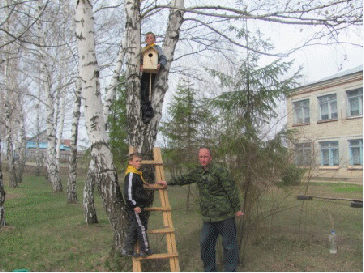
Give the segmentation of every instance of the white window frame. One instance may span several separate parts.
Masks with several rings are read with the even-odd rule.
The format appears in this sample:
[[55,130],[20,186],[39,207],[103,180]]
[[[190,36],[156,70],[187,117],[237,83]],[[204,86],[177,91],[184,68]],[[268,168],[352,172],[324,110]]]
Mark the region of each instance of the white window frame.
[[[340,162],[339,157],[339,145],[338,141],[322,141],[324,142],[320,142],[321,165],[325,167],[330,166],[339,166]],[[325,157],[327,157],[327,161],[326,159]]]
[[[347,99],[347,116],[350,117],[362,116],[363,114],[363,88],[360,88],[352,90],[348,90],[346,91]],[[353,99],[357,99],[358,107],[358,114],[352,114],[352,101]]]
[[[363,166],[363,139],[353,139],[348,141],[349,143],[349,152],[350,162],[350,166]],[[354,148],[358,153],[359,157],[359,161],[354,161]],[[356,142],[358,143],[353,143]]]
[[293,102],[294,110],[294,124],[310,124],[310,110],[309,99],[305,99],[299,101]]
[[[318,121],[335,120],[339,119],[338,118],[337,98],[337,94],[336,93],[334,94],[330,94],[318,97]],[[323,118],[323,107],[327,107],[327,114],[324,115],[328,118]]]
[[298,166],[310,166],[312,162],[312,143],[308,142],[303,142],[295,145],[295,164]]

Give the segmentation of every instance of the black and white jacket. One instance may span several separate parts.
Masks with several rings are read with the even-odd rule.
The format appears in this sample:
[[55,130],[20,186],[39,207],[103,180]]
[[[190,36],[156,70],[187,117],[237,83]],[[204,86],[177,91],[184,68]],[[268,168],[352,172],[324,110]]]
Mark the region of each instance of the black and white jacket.
[[144,208],[148,205],[150,197],[149,194],[148,190],[143,187],[143,182],[140,176],[140,175],[130,172],[125,176],[124,183],[124,196],[126,204],[126,209],[132,210],[136,207]]

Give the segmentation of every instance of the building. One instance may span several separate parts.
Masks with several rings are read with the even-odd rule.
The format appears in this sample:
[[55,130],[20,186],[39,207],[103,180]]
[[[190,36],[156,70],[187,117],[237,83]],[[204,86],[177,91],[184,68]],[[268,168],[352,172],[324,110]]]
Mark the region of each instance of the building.
[[291,143],[290,148],[294,150],[295,160],[295,164],[304,168],[308,168],[312,171],[307,172],[312,180],[321,181],[334,181],[363,183],[363,65],[308,85],[297,88],[287,99],[288,121],[287,128],[296,130],[296,143]]
[[[47,137],[46,130],[42,132],[37,136],[33,137],[28,137],[26,141],[26,161],[36,161],[38,142],[39,140],[39,152],[42,159],[43,161],[46,157],[47,149]],[[62,140],[60,146],[60,161],[63,162],[68,162],[68,159],[70,151],[70,140]]]

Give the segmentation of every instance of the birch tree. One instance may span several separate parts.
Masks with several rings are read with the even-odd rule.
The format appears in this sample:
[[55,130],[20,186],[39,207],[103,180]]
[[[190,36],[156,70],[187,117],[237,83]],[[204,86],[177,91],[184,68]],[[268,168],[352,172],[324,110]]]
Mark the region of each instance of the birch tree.
[[77,203],[76,179],[77,177],[77,151],[78,129],[79,121],[81,114],[80,109],[81,105],[82,91],[82,84],[79,76],[76,81],[76,86],[74,94],[73,113],[72,125],[71,134],[71,141],[69,163],[68,188],[67,189],[68,203],[70,204]]
[[137,148],[137,150],[144,154],[150,154],[155,143],[159,125],[162,115],[163,100],[168,88],[168,77],[175,51],[176,46],[178,41],[184,13],[184,0],[175,0],[171,1],[170,10],[167,28],[163,46],[164,53],[167,59],[167,63],[165,67],[159,71],[155,80],[151,101],[155,114],[154,118],[148,124],[144,124],[141,119],[140,106],[140,56],[141,52],[140,25],[141,21],[140,4],[138,0],[129,0],[125,3],[126,19],[126,25],[125,29],[127,62],[126,63],[127,74],[126,75],[126,85],[128,97],[127,100],[127,112],[129,132],[129,141],[130,145]]
[[[5,196],[6,194],[4,189],[3,176],[2,171],[1,156],[2,152],[1,147],[1,133],[0,136],[0,228],[3,226],[5,226]],[[1,129],[1,125],[0,123],[0,127]]]
[[[51,72],[48,68],[52,65],[48,57],[47,50],[47,46],[45,34],[44,29],[43,21],[39,20],[37,24],[38,27],[37,32],[39,39],[39,46],[40,44],[39,53],[40,73],[41,83],[40,88],[44,91],[46,96],[47,136],[47,160],[46,164],[47,168],[47,180],[51,183],[53,192],[60,192],[63,190],[57,165],[56,158],[56,145],[55,102],[56,101],[53,94],[53,84]],[[43,10],[43,1],[39,1],[38,9],[39,13]]]
[[126,220],[123,208],[123,200],[118,182],[117,172],[112,160],[112,155],[108,144],[102,105],[99,78],[99,70],[95,53],[94,24],[94,19],[92,7],[88,0],[77,0],[75,19],[76,23],[76,32],[79,60],[79,68],[80,78],[82,82],[82,90],[83,104],[85,108],[85,117],[87,130],[91,145],[91,160],[89,168],[87,180],[93,180],[99,191],[102,199],[104,207],[114,230],[114,241],[113,245],[116,250],[121,251],[124,234],[124,224]]

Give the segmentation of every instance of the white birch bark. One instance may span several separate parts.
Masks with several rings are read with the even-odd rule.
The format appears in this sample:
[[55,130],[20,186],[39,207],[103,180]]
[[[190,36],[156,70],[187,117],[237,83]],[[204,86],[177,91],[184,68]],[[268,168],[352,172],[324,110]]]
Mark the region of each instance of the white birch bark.
[[[57,171],[60,172],[60,162],[61,150],[60,150],[63,134],[64,125],[65,119],[65,93],[66,91],[62,89],[60,96],[59,116],[59,121],[57,135],[56,140],[57,138],[56,151],[56,157]],[[65,69],[64,65],[63,68]],[[63,86],[63,84],[60,85]]]
[[18,137],[16,147],[16,152],[18,156],[18,158],[16,161],[16,172],[17,184],[22,183],[23,174],[26,161],[26,133],[25,128],[24,117],[23,104],[22,97],[20,94],[19,99],[20,103],[19,107],[18,122]]
[[[38,19],[38,27],[39,43],[42,47],[39,51],[40,69],[41,87],[45,92],[47,105],[46,109],[47,137],[47,160],[46,164],[47,168],[47,180],[51,183],[53,192],[62,192],[62,186],[58,169],[57,170],[56,155],[56,135],[55,112],[55,100],[52,93],[52,82],[50,73],[47,69],[47,56],[45,48],[45,39],[43,29],[42,21]],[[43,4],[40,0],[38,8],[40,13],[43,9]]]
[[[40,151],[39,142],[40,142],[39,138],[40,136],[40,105],[41,104],[37,103],[36,108],[36,164],[35,175],[38,176],[40,175],[40,171],[42,166],[43,166],[43,159],[42,155]],[[38,97],[40,97],[40,86],[41,86],[40,82],[38,82]]]
[[75,19],[76,23],[76,32],[79,60],[79,71],[82,84],[82,96],[84,101],[86,126],[91,145],[91,161],[87,180],[92,180],[96,183],[103,201],[103,205],[114,230],[114,247],[121,252],[126,219],[123,209],[123,201],[120,190],[116,169],[114,165],[110,148],[107,142],[107,136],[104,124],[103,105],[102,105],[99,81],[99,73],[98,66],[95,54],[94,27],[94,21],[92,7],[88,0],[77,0]]
[[140,65],[141,43],[141,30],[140,7],[140,1],[136,0],[128,0],[124,3],[126,18],[125,33],[125,37],[126,65],[126,84],[127,96],[126,107],[128,120],[129,136],[129,144],[134,147],[140,152],[141,151],[143,136],[147,128],[142,121],[141,116],[141,98],[140,91],[141,87],[140,78]]
[[82,89],[82,85],[80,77],[77,77],[76,84],[76,88],[74,93],[73,114],[71,133],[71,141],[69,163],[68,190],[67,188],[68,203],[71,204],[77,203],[76,179],[77,177],[77,149],[78,131],[78,127],[79,121],[81,114],[80,109],[81,105]]
[[[7,149],[7,155],[9,175],[9,188],[15,188],[18,186],[16,176],[14,157],[13,129],[12,125],[14,121],[14,106],[13,91],[15,90],[14,81],[12,73],[17,70],[13,68],[14,63],[12,61],[12,56],[14,53],[13,44],[8,44],[10,45],[5,46],[5,60],[4,64],[5,69],[4,74],[5,87],[4,106],[3,104],[4,109],[5,123],[4,121],[5,129],[5,141]],[[10,25],[11,21],[9,19],[5,24],[6,31],[10,32]],[[7,6],[6,13],[9,14],[10,1],[8,0],[6,2]]]
[[[2,172],[1,155],[2,154],[1,149],[1,134],[0,137],[0,228],[3,226],[5,226],[5,199],[6,193],[4,189],[3,178]],[[0,130],[1,128],[1,123],[0,125]]]
[[[51,91],[51,86],[50,79],[47,77],[44,83],[44,88],[46,92],[47,100],[47,159],[47,177],[52,186],[52,192],[62,192],[62,185],[60,179],[59,172],[57,168],[56,157],[56,125],[54,119],[54,100]],[[43,73],[47,73],[47,71],[43,70]]]
[[13,134],[12,127],[11,123],[12,117],[11,111],[12,107],[10,104],[9,100],[6,99],[5,104],[4,110],[5,114],[5,124],[4,122],[6,135],[5,138],[5,142],[7,146],[7,156],[9,175],[9,186],[10,188],[14,188],[18,187],[16,176],[15,168],[14,155]]
[[168,88],[168,77],[175,50],[179,37],[180,29],[183,21],[184,11],[183,13],[184,4],[184,0],[175,0],[171,1],[171,7],[166,34],[163,46],[163,50],[167,60],[165,68],[160,70],[156,77],[152,95],[152,104],[155,114],[154,118],[146,125],[141,121],[140,106],[140,80],[139,76],[140,54],[140,20],[138,12],[138,0],[130,1],[130,0],[125,3],[127,25],[126,26],[126,50],[128,55],[127,68],[127,87],[128,93],[127,108],[127,112],[129,124],[129,144],[135,147],[144,154],[149,154],[155,143],[159,125],[162,116],[163,100]]
[[103,109],[104,115],[104,119],[106,126],[106,130],[108,129],[107,126],[107,122],[110,111],[111,106],[113,101],[115,100],[116,91],[117,85],[118,87],[118,82],[121,70],[124,59],[125,53],[125,48],[122,41],[121,41],[120,46],[119,53],[116,65],[113,71],[113,74],[109,85],[105,88],[106,94],[106,99],[104,105],[104,111]]

